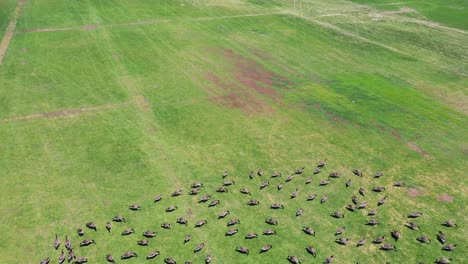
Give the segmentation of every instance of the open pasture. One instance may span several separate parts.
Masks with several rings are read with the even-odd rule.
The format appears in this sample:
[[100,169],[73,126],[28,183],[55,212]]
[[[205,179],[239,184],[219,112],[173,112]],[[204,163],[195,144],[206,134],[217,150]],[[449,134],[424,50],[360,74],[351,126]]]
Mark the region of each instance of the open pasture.
[[[0,6],[0,31],[4,36],[18,3],[23,5],[0,67],[0,212],[3,218],[0,224],[0,258],[3,263],[38,263],[47,256],[55,264],[68,235],[77,255],[89,258],[89,263],[104,263],[106,254],[112,254],[119,263],[160,263],[170,257],[181,263],[187,260],[203,264],[206,255],[213,255],[212,263],[287,263],[287,255],[297,256],[304,263],[321,263],[332,254],[336,263],[432,263],[440,257],[452,258],[454,263],[466,263],[466,178],[468,145],[466,140],[468,64],[466,24],[457,16],[431,17],[416,5],[402,5],[416,11],[398,12],[362,1],[170,0],[90,1],[29,0],[25,1],[1,1]],[[447,235],[447,244],[459,244],[453,252],[445,252],[435,236],[441,230]],[[352,212],[346,209],[353,195],[369,203],[368,207]],[[385,242],[397,246],[397,251],[383,251],[371,240],[386,235]],[[157,231],[147,246],[136,245],[145,230]],[[115,215],[124,215],[126,223],[113,223],[110,233],[104,227]],[[192,182],[203,182],[199,195],[188,195]],[[215,192],[227,179],[235,182],[226,193]],[[342,175],[325,186],[318,185],[335,171]],[[139,257],[120,261],[120,255],[129,250],[138,253]],[[305,171],[286,183],[286,177],[303,166]],[[319,173],[313,174],[318,162],[327,158],[327,163]],[[146,255],[155,249],[161,253],[154,260],[146,260]],[[59,251],[52,248],[56,233],[62,242]],[[348,246],[334,242],[338,237],[351,238]],[[452,219],[459,228],[447,228],[440,224]],[[97,242],[87,247],[78,246],[87,237]],[[316,259],[305,250],[310,244],[318,251]],[[415,239],[427,235],[433,242],[425,245]],[[412,230],[404,226],[409,221],[417,223],[421,229]],[[401,231],[401,238],[396,241],[389,235],[392,230]],[[241,224],[226,227],[227,220],[240,218]],[[304,234],[303,226],[314,228],[315,236]],[[96,222],[97,232],[84,227],[87,222]],[[134,228],[136,233],[126,236],[120,235],[126,228]],[[249,256],[235,251],[241,246],[249,248]],[[424,215],[412,220],[408,213],[421,211]],[[260,248],[268,243],[274,247],[261,255]],[[266,236],[261,233],[270,227],[278,234]],[[285,209],[272,210],[269,205],[279,202]],[[206,218],[207,225],[194,229],[195,223]],[[212,197],[206,204],[197,202],[205,194]],[[230,237],[224,235],[232,227],[240,232]],[[180,216],[188,220],[187,226],[175,223]],[[198,254],[192,251],[201,242],[206,245]],[[266,218],[278,219],[278,225],[267,225]],[[329,213],[342,212],[345,218],[332,218]],[[365,225],[372,217],[380,222],[374,226]],[[257,232],[258,238],[244,239],[249,232]],[[363,177],[352,174],[351,169],[362,169]],[[260,201],[258,206],[246,205],[251,198]],[[141,210],[133,211],[127,208],[133,204],[141,205]],[[224,209],[231,213],[223,219],[217,217]],[[386,187],[382,192],[371,192],[376,185]],[[334,236],[339,227],[347,227],[341,236]],[[173,226],[169,231],[160,227],[165,221]],[[177,189],[184,190],[181,196],[169,197]],[[366,245],[355,247],[360,238],[366,238]],[[281,171],[282,177],[270,178],[273,171]],[[84,228],[85,236],[78,237],[76,228]],[[208,207],[209,202],[220,199],[220,205]],[[404,187],[393,187],[396,181],[405,181]],[[239,193],[241,188],[249,188],[251,195]],[[171,205],[178,206],[173,213],[164,210]],[[317,199],[307,202],[308,196],[317,193]],[[191,241],[183,244],[186,234],[191,234]],[[443,9],[443,2],[428,1]],[[153,202],[156,195],[164,195],[160,202]],[[263,177],[255,174],[260,167],[264,170]],[[367,191],[364,197],[358,193],[360,187]],[[377,209],[376,216],[367,216],[372,209]],[[302,216],[295,216],[298,208],[303,208]],[[466,11],[468,4],[455,2]],[[384,175],[379,178],[372,177],[380,170]],[[376,206],[385,195],[385,205]],[[263,181],[271,184],[260,190]],[[290,199],[297,187],[297,197]]]

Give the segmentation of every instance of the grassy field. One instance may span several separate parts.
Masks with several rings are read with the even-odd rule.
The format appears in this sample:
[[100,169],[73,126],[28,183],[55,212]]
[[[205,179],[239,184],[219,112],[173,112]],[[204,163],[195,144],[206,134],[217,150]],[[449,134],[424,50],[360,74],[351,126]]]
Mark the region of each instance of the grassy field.
[[[70,236],[77,255],[89,257],[89,263],[104,263],[106,253],[118,257],[127,250],[135,251],[141,256],[124,262],[146,263],[145,255],[154,250],[162,252],[153,262],[162,263],[164,258],[173,257],[179,263],[189,260],[200,264],[208,253],[213,256],[213,263],[287,263],[287,255],[296,255],[305,263],[321,263],[331,254],[337,263],[432,263],[438,257],[452,257],[455,263],[466,263],[466,235],[467,167],[467,130],[468,36],[466,21],[461,17],[468,7],[463,1],[452,1],[462,8],[459,14],[447,15],[445,2],[434,0],[388,8],[363,1],[318,0],[302,1],[224,0],[145,0],[81,1],[29,0],[23,9],[0,71],[0,212],[4,219],[0,223],[0,257],[3,263],[37,263],[50,256],[55,264],[60,253],[52,247],[56,233],[64,244],[65,235]],[[0,29],[9,23],[9,13],[15,9],[15,1],[0,1]],[[448,243],[459,244],[455,252],[443,252],[435,235],[440,230],[446,232]],[[371,240],[383,235],[399,249],[394,252],[383,252]],[[406,228],[407,213],[420,210],[425,215],[413,221],[422,226],[418,232]],[[355,194],[370,207],[353,213],[344,209]],[[226,168],[235,184],[227,193],[215,193],[216,188],[223,184],[222,173]],[[239,234],[225,238],[226,222],[232,218],[240,218]],[[335,243],[334,231],[343,226],[347,227],[342,237],[351,238],[351,245],[342,246]],[[147,248],[136,245],[145,230],[158,231]],[[202,194],[221,200],[221,205],[211,208],[196,202]],[[98,232],[86,229],[85,237],[79,238],[75,230],[91,220],[98,224]],[[300,166],[306,169],[278,192],[275,187]],[[105,223],[118,214],[125,215],[128,223],[114,223],[111,233],[104,231]],[[365,226],[370,209],[378,209],[376,217],[382,224],[372,227]],[[323,187],[317,185],[333,171],[341,172],[342,177]],[[200,195],[188,196],[190,184],[196,181],[205,183]],[[329,161],[321,173],[312,175],[316,164],[325,158]],[[262,167],[266,175],[249,180],[248,173]],[[310,226],[318,232],[314,238],[301,232],[302,226]],[[96,245],[80,248],[79,242],[88,237],[96,240]],[[395,243],[389,236],[392,229],[401,230],[402,238]],[[450,229],[439,225],[449,219],[458,223],[459,229]],[[415,238],[425,234],[432,239],[432,244],[420,244]],[[247,246],[251,252],[249,256],[235,252],[236,246]],[[319,252],[316,259],[304,250],[312,244]],[[272,227],[264,223],[266,217],[276,218],[280,225]],[[136,234],[124,237],[119,234],[128,227],[135,228]],[[132,212],[126,208],[135,202],[142,206],[142,211]],[[328,215],[335,211],[344,212],[345,218],[336,220]],[[190,226],[176,225],[177,217],[187,217]],[[264,244],[273,244],[273,249],[263,254],[257,253]],[[266,228],[273,228],[279,234],[271,236],[260,235]],[[179,188],[184,190],[184,196],[170,198],[170,193]],[[284,210],[268,209],[273,202],[282,202]],[[374,193],[370,191],[373,186],[386,186],[384,193]],[[243,239],[248,232],[256,232],[260,238],[250,240]],[[353,176],[352,168],[362,168],[365,177]],[[403,7],[416,9],[410,13],[389,12]],[[194,223],[207,218],[208,225],[194,229]],[[193,254],[195,245],[205,241],[205,249]],[[164,222],[173,223],[173,230],[164,230],[159,225]],[[232,213],[219,221],[216,216],[225,209]],[[272,171],[282,171],[283,177],[270,180]],[[404,188],[392,187],[393,181],[406,181]],[[387,203],[377,208],[376,201],[387,195]],[[257,208],[245,205],[251,199],[259,199]],[[250,188],[252,196],[240,194],[239,188]],[[360,186],[367,190],[366,198],[356,194]],[[179,206],[174,213],[163,212],[170,205]],[[365,236],[367,244],[359,248],[354,245]],[[381,179],[371,178],[377,170],[385,173]],[[260,191],[260,182],[269,180],[270,186]],[[160,203],[152,203],[157,194],[165,195]],[[183,245],[185,234],[192,234],[192,241]],[[307,202],[306,197],[318,193],[317,200]],[[289,197],[297,187],[300,193],[294,200]],[[299,207],[305,208],[302,216],[294,217]],[[328,202],[319,204],[323,195],[330,197]],[[352,186],[345,188],[347,179],[352,179]],[[312,184],[305,185],[306,178],[312,178]],[[10,11],[1,8],[5,2]]]

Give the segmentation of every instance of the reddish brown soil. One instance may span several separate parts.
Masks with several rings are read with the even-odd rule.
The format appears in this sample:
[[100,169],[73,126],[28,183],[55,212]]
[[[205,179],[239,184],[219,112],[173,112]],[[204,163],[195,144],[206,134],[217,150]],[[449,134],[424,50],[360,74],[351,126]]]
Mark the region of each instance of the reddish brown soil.
[[[227,107],[240,109],[246,113],[265,113],[270,112],[274,109],[269,105],[267,98],[277,103],[281,103],[281,97],[274,87],[284,87],[290,84],[287,79],[268,70],[256,61],[243,56],[228,49],[223,49],[222,56],[230,63],[230,67],[224,71],[229,73],[228,78],[222,79],[213,73],[207,73],[206,78],[223,91],[223,95],[213,96],[211,99]],[[266,57],[268,56],[255,49],[254,54],[258,56]]]
[[412,149],[417,152],[424,157],[427,158],[429,157],[428,153],[427,153],[424,151],[413,142],[408,142],[407,145]]
[[436,199],[441,202],[453,202],[454,200],[455,199],[451,196],[447,194],[443,194],[443,195],[437,197]]
[[416,198],[416,197],[424,195],[424,192],[413,188],[410,188],[407,192],[408,196],[413,197],[411,198]]

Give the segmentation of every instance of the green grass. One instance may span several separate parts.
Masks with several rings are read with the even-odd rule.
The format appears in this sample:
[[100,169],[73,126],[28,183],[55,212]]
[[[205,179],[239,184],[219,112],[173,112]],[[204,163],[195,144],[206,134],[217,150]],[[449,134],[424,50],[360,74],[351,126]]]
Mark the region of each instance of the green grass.
[[[162,252],[154,262],[159,263],[166,257],[202,263],[205,254],[212,254],[216,263],[284,263],[288,255],[298,255],[303,263],[321,263],[328,255],[335,255],[336,263],[399,263],[432,262],[440,256],[452,257],[457,264],[467,262],[461,246],[465,243],[466,163],[467,146],[465,132],[468,128],[466,114],[466,34],[396,21],[399,16],[376,23],[360,13],[353,15],[316,18],[374,42],[364,41],[291,14],[292,6],[288,1],[161,1],[155,6],[152,1],[42,1],[29,1],[17,27],[21,30],[43,28],[73,27],[73,30],[36,33],[19,33],[14,36],[0,71],[0,212],[4,220],[0,224],[0,258],[6,263],[38,262],[49,255],[55,261],[59,254],[52,246],[55,233],[71,238],[78,254],[89,258],[91,263],[102,263],[109,252],[118,258],[126,250],[133,250],[142,256],[127,263],[146,263],[144,256],[154,249]],[[369,211],[384,194],[389,196],[385,205],[378,208],[377,218],[383,224],[373,227],[365,226],[367,210],[351,213],[343,209],[360,187],[368,189]],[[312,18],[326,12],[362,10],[362,6],[340,1],[303,1],[303,15]],[[370,243],[372,239],[389,233],[393,229],[401,230],[403,237],[396,244],[398,252],[383,252]],[[110,107],[73,115],[5,121],[9,118],[95,106]],[[196,181],[204,182],[202,194],[221,200],[221,205],[213,208],[197,203],[198,196],[188,196],[189,184]],[[243,237],[250,232],[260,233],[270,227],[263,222],[266,217],[278,218],[277,235],[247,241]],[[461,245],[454,252],[442,252],[434,237],[438,230],[446,232],[449,242]],[[411,231],[403,226],[410,211],[422,211],[425,216],[414,221],[421,225],[421,231]],[[223,183],[221,175],[226,168],[236,183],[225,195],[213,191]],[[145,229],[159,232],[147,248],[138,247],[136,243]],[[334,242],[334,232],[341,226],[347,227],[344,236],[352,239],[352,245],[340,246]],[[241,219],[238,235],[226,238],[226,221],[235,217]],[[275,187],[292,171],[303,166],[307,169],[278,192]],[[90,220],[98,223],[98,232],[86,230],[85,238],[79,238],[74,231]],[[128,220],[126,224],[115,223],[110,235],[104,229],[105,223],[117,214],[123,214]],[[344,175],[323,188],[317,184],[335,169]],[[271,186],[263,190],[257,188],[275,169],[284,173],[281,179],[270,179]],[[193,18],[233,16],[270,12],[279,14],[199,20]],[[312,175],[313,168],[323,157],[329,160],[321,174]],[[247,172],[263,167],[266,175],[249,181]],[[459,230],[442,228],[439,223],[449,219],[457,221]],[[155,24],[114,26],[121,22],[157,20]],[[87,237],[95,239],[98,244],[79,249],[78,242]],[[317,230],[317,237],[307,236],[300,230],[305,224]],[[428,154],[427,159],[407,146],[412,141]],[[414,239],[427,234],[434,242],[423,246]],[[313,245],[318,251],[317,260],[305,252],[306,245]],[[236,246],[246,246],[252,251],[248,257],[234,251]],[[252,88],[257,84],[278,94],[273,97]],[[228,208],[232,213],[225,220],[216,220],[218,213]],[[133,226],[138,234],[122,237],[120,231]],[[175,218],[188,217],[189,227],[175,225]],[[440,202],[435,198],[445,193],[453,197],[454,202]],[[409,188],[415,188],[424,193],[415,198],[406,195]],[[379,194],[369,192],[376,185],[387,186],[387,191]],[[170,199],[169,194],[177,188],[185,190],[183,196]],[[285,210],[272,210],[267,207],[274,202],[284,203]],[[193,223],[203,219],[209,220],[207,226],[194,230]],[[127,205],[140,203],[144,208],[138,212],[128,211]],[[345,219],[334,219],[327,215],[335,211],[345,212]],[[366,175],[361,178],[352,175],[351,168],[362,168]],[[95,30],[79,30],[80,26],[98,23],[102,25]],[[273,249],[264,255],[257,252],[265,244],[273,244]],[[207,244],[201,253],[193,254],[194,245],[203,242]],[[392,182],[406,180],[406,188],[391,188]],[[367,237],[367,244],[359,249],[353,245],[362,237]],[[260,206],[250,207],[245,204],[251,199],[260,199]],[[158,225],[171,221],[174,230],[163,230]],[[251,189],[252,197],[237,192],[244,187]],[[306,196],[318,193],[317,201],[305,202]],[[168,205],[178,205],[174,213],[163,212]],[[293,216],[298,207],[304,207],[304,216]],[[292,200],[288,197],[298,186],[299,196]],[[155,205],[153,199],[159,193],[166,197]],[[184,235],[191,233],[191,243],[183,245]],[[371,178],[377,170],[386,175],[380,179]],[[318,200],[325,194],[330,200],[321,206]],[[354,181],[348,189],[343,186],[348,178]],[[304,184],[307,177],[314,179],[311,185]]]
[[468,29],[468,22],[466,18],[468,15],[468,3],[463,0],[442,0],[420,1],[396,2],[392,0],[375,1],[363,0],[351,0],[352,2],[369,5],[384,10],[399,10],[400,8],[407,7],[415,9],[419,14],[430,20],[441,23],[445,25],[451,26],[464,29]]
[[15,9],[17,0],[2,0],[4,1],[0,1],[0,33],[3,35],[10,21],[11,16],[13,13]]

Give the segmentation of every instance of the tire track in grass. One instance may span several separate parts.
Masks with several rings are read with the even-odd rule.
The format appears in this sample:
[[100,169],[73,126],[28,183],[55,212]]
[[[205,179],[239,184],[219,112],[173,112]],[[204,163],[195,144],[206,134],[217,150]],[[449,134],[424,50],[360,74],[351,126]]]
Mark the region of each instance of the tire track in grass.
[[409,54],[388,45],[363,37],[351,32],[345,30],[335,25],[325,22],[309,17],[299,14],[292,12],[291,13],[291,14],[297,17],[313,23],[322,27],[335,31],[339,33],[361,41],[381,47],[391,51],[402,55],[409,56]]
[[5,55],[11,40],[15,32],[15,31],[17,20],[22,10],[25,5],[27,0],[20,0],[15,10],[8,26],[5,34],[0,44],[0,65],[2,65]]

